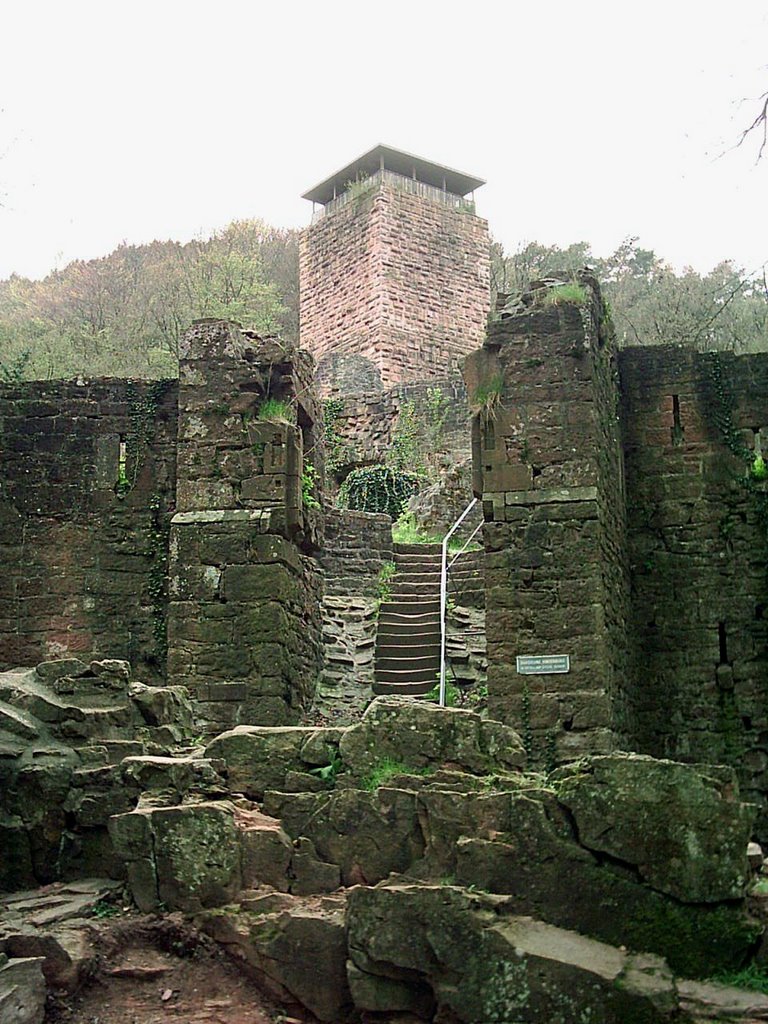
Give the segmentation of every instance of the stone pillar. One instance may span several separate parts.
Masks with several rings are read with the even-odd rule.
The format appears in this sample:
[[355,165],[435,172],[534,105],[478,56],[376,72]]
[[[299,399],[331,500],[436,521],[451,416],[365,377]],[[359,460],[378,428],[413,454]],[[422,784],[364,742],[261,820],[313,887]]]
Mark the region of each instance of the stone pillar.
[[522,299],[503,308],[490,325],[485,345],[466,359],[464,373],[473,410],[473,472],[475,493],[482,497],[485,520],[486,588],[489,705],[492,715],[514,725],[524,736],[535,763],[550,765],[587,753],[607,751],[627,732],[622,685],[626,672],[626,635],[628,608],[623,460],[620,443],[613,335],[595,279],[583,274],[574,283],[568,278],[538,283]]
[[314,432],[315,406],[311,390],[312,358],[273,339],[263,339],[230,323],[198,321],[184,338],[180,368],[177,512],[172,521],[170,550],[169,681],[186,684],[195,696],[202,727],[212,732],[238,724],[274,725],[295,723],[311,698],[320,669],[319,576],[312,553],[318,546],[322,522],[319,510],[322,461]]

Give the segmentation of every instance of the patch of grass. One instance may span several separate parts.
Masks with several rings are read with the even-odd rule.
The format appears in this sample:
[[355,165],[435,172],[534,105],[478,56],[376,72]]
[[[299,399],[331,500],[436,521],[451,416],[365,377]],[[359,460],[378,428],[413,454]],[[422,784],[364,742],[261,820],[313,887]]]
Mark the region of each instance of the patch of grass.
[[423,776],[433,774],[435,768],[429,767],[415,768],[393,758],[385,757],[378,762],[363,781],[363,788],[369,791],[374,791],[395,777],[402,775],[419,775]]
[[416,521],[414,512],[408,511],[402,513],[392,526],[392,535],[394,543],[411,544],[419,544],[436,543],[435,538],[430,536],[420,527]]
[[[417,522],[413,511],[405,511],[394,523],[392,529],[393,542],[403,544],[441,544],[444,536],[437,534],[428,534]],[[458,531],[449,539],[448,550],[452,554],[461,550],[464,545],[464,540]],[[482,550],[482,545],[473,541],[467,546],[466,551],[477,551]]]
[[572,303],[583,305],[587,303],[589,298],[587,290],[581,285],[574,282],[562,285],[548,289],[544,295],[543,300],[543,305],[558,305],[566,303]]
[[290,403],[286,401],[272,398],[266,398],[262,403],[259,409],[258,415],[258,419],[262,421],[289,423],[293,423],[293,409]]
[[728,986],[760,992],[768,995],[768,969],[752,963],[738,971],[722,971],[712,976],[711,980]]

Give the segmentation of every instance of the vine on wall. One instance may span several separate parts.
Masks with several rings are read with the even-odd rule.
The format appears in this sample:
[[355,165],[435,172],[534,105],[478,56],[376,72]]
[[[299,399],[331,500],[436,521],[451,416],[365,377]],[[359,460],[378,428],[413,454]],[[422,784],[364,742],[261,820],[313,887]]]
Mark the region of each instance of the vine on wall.
[[745,445],[742,432],[735,426],[733,416],[733,396],[724,379],[722,362],[719,352],[705,353],[708,382],[710,386],[712,406],[711,410],[714,423],[720,432],[726,446],[745,466],[745,474],[738,478],[739,483],[749,494],[754,506],[757,520],[764,536],[764,544],[768,562],[768,493],[761,485],[768,475],[762,454],[751,449]]
[[418,491],[421,479],[418,474],[382,465],[376,465],[351,471],[339,490],[339,505],[353,510],[388,514],[394,519],[398,518],[410,497]]
[[152,630],[155,648],[155,655],[158,665],[164,666],[167,654],[167,617],[168,591],[167,586],[168,564],[169,528],[168,518],[163,514],[161,497],[154,493],[149,501],[150,523],[148,548],[147,553],[151,560],[148,587],[152,620]]

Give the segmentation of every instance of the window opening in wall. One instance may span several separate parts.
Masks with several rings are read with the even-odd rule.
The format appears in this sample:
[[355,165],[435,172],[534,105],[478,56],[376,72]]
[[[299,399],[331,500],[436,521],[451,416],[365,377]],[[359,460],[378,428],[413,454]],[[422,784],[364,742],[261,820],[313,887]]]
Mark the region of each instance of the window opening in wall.
[[122,498],[130,489],[130,485],[127,474],[127,436],[122,433],[119,437],[118,456],[117,478],[114,490],[118,497]]
[[720,664],[728,664],[727,643],[727,639],[725,623],[721,621],[718,624],[719,656]]
[[679,445],[683,442],[684,432],[681,421],[680,410],[680,402],[678,394],[672,394],[673,424],[671,429],[672,445]]

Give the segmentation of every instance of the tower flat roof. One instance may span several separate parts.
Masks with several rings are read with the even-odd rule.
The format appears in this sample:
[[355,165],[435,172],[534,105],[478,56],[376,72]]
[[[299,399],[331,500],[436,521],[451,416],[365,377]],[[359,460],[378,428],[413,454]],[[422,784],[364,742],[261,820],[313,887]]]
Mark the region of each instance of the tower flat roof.
[[417,180],[460,196],[464,196],[484,184],[484,180],[388,146],[378,145],[303,194],[302,198],[325,205],[344,189],[347,184],[361,176],[371,175],[379,171],[382,166],[386,169]]

